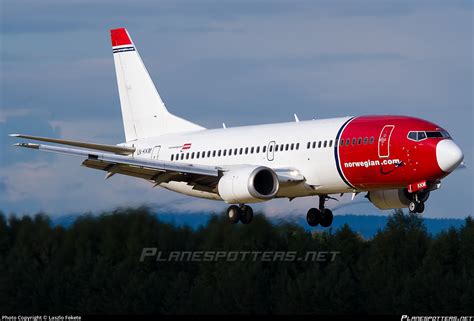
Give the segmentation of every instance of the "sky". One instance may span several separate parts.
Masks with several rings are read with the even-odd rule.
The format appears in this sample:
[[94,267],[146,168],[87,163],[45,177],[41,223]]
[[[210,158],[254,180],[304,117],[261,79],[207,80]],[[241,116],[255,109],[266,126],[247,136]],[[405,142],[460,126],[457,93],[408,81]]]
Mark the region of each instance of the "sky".
[[[111,1],[0,1],[0,211],[21,214],[43,211],[56,215],[105,210],[117,207],[146,204],[183,212],[208,211],[220,212],[227,207],[224,203],[187,197],[151,186],[147,181],[117,175],[104,181],[104,172],[80,167],[81,158],[39,152],[12,147],[18,139],[7,137],[8,133],[22,133],[112,144],[122,142],[124,138],[109,32],[111,28],[127,27],[166,105],[171,112],[209,128],[221,127],[223,121],[228,126],[292,121],[294,112],[302,119],[324,118],[369,114],[400,114],[424,118],[446,128],[464,152],[467,169],[456,171],[443,180],[441,189],[431,194],[424,215],[428,217],[465,217],[472,214],[473,200],[473,3],[469,1],[384,1],[380,0],[346,1]],[[308,208],[317,206],[317,197],[307,197],[291,201],[276,200],[255,206],[269,215],[305,215]],[[335,214],[387,214],[372,206],[361,194],[352,201],[349,195],[327,203]]]

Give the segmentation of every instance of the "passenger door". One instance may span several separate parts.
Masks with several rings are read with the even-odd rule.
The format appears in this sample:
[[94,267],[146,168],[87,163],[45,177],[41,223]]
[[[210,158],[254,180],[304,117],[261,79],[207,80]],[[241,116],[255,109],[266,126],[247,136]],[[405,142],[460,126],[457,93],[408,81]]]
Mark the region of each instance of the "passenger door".
[[379,138],[378,145],[378,156],[381,158],[388,158],[390,154],[390,138],[394,129],[395,125],[387,125],[382,128]]

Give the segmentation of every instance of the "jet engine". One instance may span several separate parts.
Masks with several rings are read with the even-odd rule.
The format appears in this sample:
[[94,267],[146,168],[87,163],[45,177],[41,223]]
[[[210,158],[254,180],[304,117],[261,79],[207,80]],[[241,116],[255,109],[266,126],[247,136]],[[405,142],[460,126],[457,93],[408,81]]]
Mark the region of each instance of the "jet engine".
[[235,168],[225,172],[218,182],[218,192],[222,199],[227,203],[249,203],[266,201],[273,198],[277,194],[279,187],[279,182],[276,173],[270,168],[262,166],[246,166]]
[[[368,192],[367,197],[376,207],[383,210],[388,209],[402,208],[406,208],[412,199],[410,194],[407,189],[394,189],[392,190],[382,190],[372,191]],[[427,200],[429,196],[430,191],[425,191],[418,194],[418,199],[423,202]]]

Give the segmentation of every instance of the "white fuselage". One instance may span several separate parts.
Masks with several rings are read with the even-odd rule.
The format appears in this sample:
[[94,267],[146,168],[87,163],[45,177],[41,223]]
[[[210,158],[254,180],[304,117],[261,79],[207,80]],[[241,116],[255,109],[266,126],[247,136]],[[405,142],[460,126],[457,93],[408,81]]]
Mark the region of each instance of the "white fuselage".
[[[195,131],[191,132],[170,134],[137,140],[123,145],[136,147],[135,157],[187,163],[223,166],[236,165],[260,165],[276,169],[281,168],[296,168],[305,178],[305,183],[288,186],[282,185],[277,196],[291,198],[311,195],[348,192],[353,191],[341,178],[337,170],[334,149],[334,142],[338,132],[343,125],[350,117],[339,118],[238,127]],[[168,182],[159,185],[174,191],[188,195],[212,199],[221,199],[218,194],[194,190],[184,182]],[[307,148],[307,144],[314,141],[322,142],[320,148]],[[327,141],[325,148],[323,142]]]

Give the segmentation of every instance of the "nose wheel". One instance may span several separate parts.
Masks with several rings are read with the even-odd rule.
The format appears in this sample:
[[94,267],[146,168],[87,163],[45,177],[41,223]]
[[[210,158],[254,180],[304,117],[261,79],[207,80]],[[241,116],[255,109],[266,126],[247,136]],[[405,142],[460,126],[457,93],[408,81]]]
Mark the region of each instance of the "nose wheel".
[[[427,193],[420,195],[418,193],[414,193],[416,194],[413,194],[413,198],[411,202],[409,203],[408,208],[410,213],[421,213],[424,211],[425,207],[424,201],[429,197],[425,196]],[[428,196],[429,194],[429,193],[427,194]]]
[[328,227],[332,225],[333,219],[333,215],[332,211],[324,207],[325,202],[327,195],[319,195],[319,209],[315,208],[312,208],[308,210],[306,219],[309,226],[316,227],[314,226],[320,225],[323,227]]
[[408,206],[409,212],[412,213],[423,213],[425,207],[424,202],[418,201],[411,201]]
[[252,221],[253,217],[253,210],[250,206],[243,204],[239,205],[241,206],[233,205],[229,206],[227,210],[227,215],[230,223],[235,224],[239,222],[239,221],[243,224],[248,224]]

